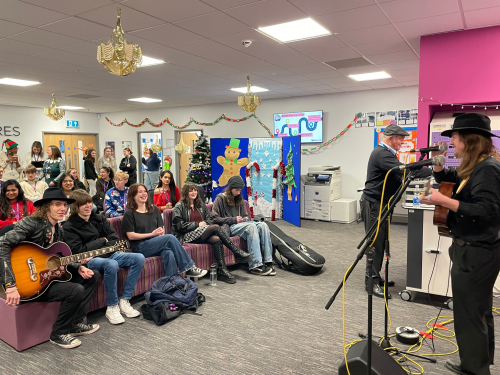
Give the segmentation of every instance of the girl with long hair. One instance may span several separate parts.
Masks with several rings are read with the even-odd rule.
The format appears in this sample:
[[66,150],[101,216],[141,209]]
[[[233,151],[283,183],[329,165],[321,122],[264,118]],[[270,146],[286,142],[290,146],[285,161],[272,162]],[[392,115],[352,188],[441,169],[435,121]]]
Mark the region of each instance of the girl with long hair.
[[215,224],[211,213],[198,195],[198,188],[194,183],[186,182],[182,189],[181,199],[175,206],[173,211],[172,228],[173,233],[181,243],[207,243],[212,245],[213,252],[218,265],[218,273],[219,279],[231,284],[237,283],[234,277],[228,270],[224,258],[224,245],[234,253],[237,263],[247,263],[252,257],[252,255],[244,251],[234,244],[224,231],[219,225]]
[[45,176],[45,181],[49,187],[56,187],[58,184],[58,182],[62,176],[66,171],[66,164],[65,160],[61,158],[61,153],[58,147],[54,145],[49,145],[46,151],[47,158],[43,166],[43,172]]
[[[31,148],[31,151],[25,154],[24,158],[22,160],[22,168],[25,172],[28,166],[34,162],[37,164],[45,161],[46,159],[41,142],[37,141],[34,141]],[[43,179],[43,168],[39,165],[37,165],[37,179]]]
[[142,253],[146,258],[156,256],[162,256],[164,264],[165,276],[170,276],[185,272],[187,277],[202,277],[208,272],[195,266],[194,262],[176,238],[170,234],[165,234],[163,218],[158,208],[150,201],[147,188],[144,184],[132,184],[128,190],[127,205],[127,209],[123,218],[121,228],[126,234],[130,242],[133,252],[138,253]]
[[108,167],[102,167],[99,172],[100,176],[96,183],[96,194],[99,198],[104,199],[107,191],[115,187],[114,182],[114,173],[112,169]]
[[103,152],[103,156],[100,157],[97,162],[97,169],[99,170],[103,167],[107,167],[113,170],[115,174],[117,170],[117,166],[116,161],[112,154],[112,149],[110,146],[106,146]]
[[85,178],[89,187],[89,194],[93,197],[96,193],[96,181],[98,177],[95,166],[96,156],[97,154],[95,149],[89,149],[85,158],[84,165]]
[[181,195],[179,189],[175,184],[174,178],[172,172],[168,170],[165,170],[160,173],[160,175],[157,187],[154,191],[154,204],[162,211],[166,209],[170,209],[174,207],[181,199]]
[[[2,183],[0,202],[0,229],[16,223],[20,221],[23,217],[30,216],[36,209],[32,203],[32,202],[25,198],[24,192],[17,180],[9,180]],[[5,231],[1,231],[0,235],[4,235]],[[12,230],[12,227],[8,228]]]
[[75,185],[75,189],[81,189],[86,191],[87,190],[84,184],[84,183],[79,180],[78,172],[76,168],[70,168],[72,169],[68,169],[66,173],[70,174],[72,177],[74,181]]
[[119,169],[129,175],[129,179],[127,183],[127,187],[137,182],[137,159],[131,154],[133,154],[130,148],[126,147],[123,151],[124,158],[122,158],[119,166]]

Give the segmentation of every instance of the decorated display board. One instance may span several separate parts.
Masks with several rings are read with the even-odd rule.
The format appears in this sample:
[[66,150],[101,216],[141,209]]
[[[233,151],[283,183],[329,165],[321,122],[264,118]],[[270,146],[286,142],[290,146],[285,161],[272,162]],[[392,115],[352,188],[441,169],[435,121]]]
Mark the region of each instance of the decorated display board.
[[283,219],[295,225],[300,227],[300,181],[301,159],[300,142],[301,140],[299,136],[283,137],[282,151],[284,167],[286,175],[283,178],[283,185],[282,189],[283,199]]
[[[214,201],[218,194],[223,192],[227,186],[229,178],[236,175],[240,175],[245,182],[245,171],[249,161],[248,157],[249,153],[249,138],[211,138],[210,141],[212,177],[212,183],[213,191],[212,196]],[[244,199],[248,199],[247,191],[243,188],[242,195]]]
[[[141,154],[137,157],[138,163],[141,163],[142,168],[142,172],[145,172],[145,165],[141,161],[143,157],[146,159],[150,156],[149,153],[149,149],[156,141],[156,137],[158,137],[158,142],[160,146],[162,141],[161,137],[161,133],[141,133],[141,139],[140,150]],[[162,153],[160,150],[157,154],[160,159],[162,159]]]
[[[401,149],[397,152],[397,156],[400,162],[404,163],[404,164],[416,162],[417,160],[417,153],[409,153],[409,151],[416,148],[417,142],[417,127],[407,127],[403,129],[411,135],[406,137]],[[385,128],[376,128],[374,131],[374,148],[381,142],[383,134]]]

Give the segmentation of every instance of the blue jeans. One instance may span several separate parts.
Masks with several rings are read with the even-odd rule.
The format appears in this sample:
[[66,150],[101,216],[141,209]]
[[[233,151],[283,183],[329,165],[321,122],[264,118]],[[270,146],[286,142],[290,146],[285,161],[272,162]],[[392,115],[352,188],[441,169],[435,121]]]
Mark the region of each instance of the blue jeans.
[[144,183],[146,186],[148,190],[153,190],[158,182],[159,180],[159,171],[145,171],[145,178]]
[[108,258],[97,257],[90,260],[87,265],[88,269],[93,269],[104,275],[104,280],[106,292],[107,306],[113,306],[118,305],[119,302],[117,292],[117,273],[119,268],[124,267],[130,267],[121,298],[129,300],[131,299],[136,284],[144,265],[145,259],[142,254],[129,253],[123,252],[125,253],[114,253]]
[[272,262],[272,246],[269,228],[265,222],[257,222],[251,221],[249,222],[244,222],[232,225],[230,228],[230,232],[231,236],[238,236],[246,240],[247,244],[247,251],[251,253],[253,256],[249,263],[249,269],[251,269],[262,266],[264,260],[264,263]]
[[188,254],[176,238],[170,234],[165,234],[165,235],[154,237],[146,240],[138,244],[134,250],[134,252],[142,253],[147,258],[155,256],[162,256],[164,264],[165,276],[170,276],[185,272],[192,268],[195,264]]

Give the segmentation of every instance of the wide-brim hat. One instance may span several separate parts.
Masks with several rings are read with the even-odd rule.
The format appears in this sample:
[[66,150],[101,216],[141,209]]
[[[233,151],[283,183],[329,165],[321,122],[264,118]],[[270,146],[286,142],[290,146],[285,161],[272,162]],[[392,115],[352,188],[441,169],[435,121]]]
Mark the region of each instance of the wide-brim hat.
[[485,136],[494,137],[499,137],[491,132],[491,121],[489,117],[485,115],[478,113],[467,113],[457,116],[455,119],[451,129],[442,132],[441,134],[442,136],[451,137],[454,131],[465,131],[469,133],[473,133],[480,134]]
[[75,202],[75,199],[71,199],[67,197],[64,193],[62,188],[54,187],[50,187],[44,191],[43,198],[33,203],[35,207],[39,207],[45,203],[56,200],[59,201],[64,201],[70,204]]

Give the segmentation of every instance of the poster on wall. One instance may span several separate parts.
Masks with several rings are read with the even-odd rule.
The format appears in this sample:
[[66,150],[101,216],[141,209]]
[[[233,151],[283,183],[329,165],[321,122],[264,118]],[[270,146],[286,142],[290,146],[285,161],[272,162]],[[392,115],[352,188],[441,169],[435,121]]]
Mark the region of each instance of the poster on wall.
[[361,116],[357,118],[355,125],[356,128],[364,127],[368,127],[368,116],[367,118],[368,113],[361,113]]
[[383,126],[385,127],[390,125],[397,124],[397,111],[388,111],[384,112],[376,112],[376,126]]
[[[400,162],[405,164],[412,163],[417,161],[417,153],[409,153],[409,151],[416,148],[417,142],[417,127],[409,127],[404,129],[404,130],[410,134],[405,140],[400,150],[396,154]],[[383,134],[384,128],[376,128],[374,131],[374,148],[381,142]]]
[[[211,158],[213,199],[220,193],[224,192],[231,177],[239,174],[245,182],[245,171],[246,167],[249,162],[249,138],[243,138],[239,139],[235,138],[210,138]],[[246,189],[243,189],[241,193],[244,199],[248,198]]]
[[283,139],[282,149],[283,161],[285,168],[286,176],[283,176],[283,187],[282,191],[283,197],[283,219],[297,226],[301,227],[300,216],[300,178],[301,162],[300,141],[300,137],[288,137]]
[[375,126],[376,118],[376,113],[374,112],[369,112],[365,114],[368,120],[368,127],[373,127]]
[[128,148],[132,150],[132,141],[123,141],[121,142],[122,144],[122,150],[126,148]]
[[407,110],[399,110],[398,113],[398,125],[402,126],[411,125],[416,125],[418,121],[418,109],[409,109]]
[[115,142],[113,141],[106,141],[105,143],[105,147],[110,147],[111,149],[111,153],[112,157],[116,159],[115,150]]

